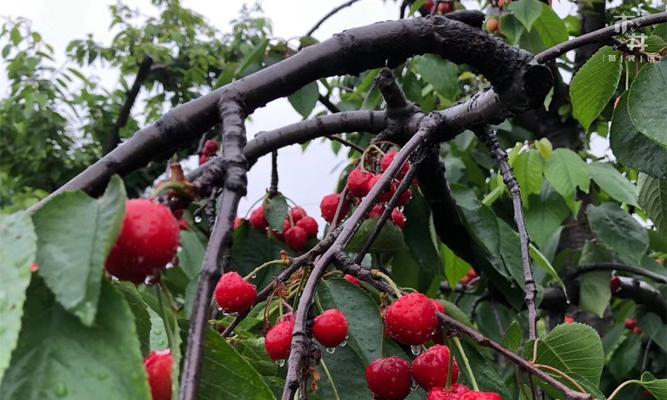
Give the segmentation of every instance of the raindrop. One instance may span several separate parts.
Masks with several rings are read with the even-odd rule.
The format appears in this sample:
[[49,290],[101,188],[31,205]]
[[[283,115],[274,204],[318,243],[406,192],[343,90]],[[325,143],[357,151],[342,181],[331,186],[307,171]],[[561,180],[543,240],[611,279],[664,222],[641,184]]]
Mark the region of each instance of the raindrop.
[[345,340],[338,345],[341,347],[345,347],[347,344],[347,340]]
[[68,392],[67,388],[64,383],[58,383],[55,388],[54,393],[55,391],[56,396],[61,397],[65,397],[68,393]]
[[416,345],[412,345],[411,348],[411,353],[416,356],[417,356],[421,353],[422,349],[421,346]]
[[419,385],[417,383],[413,382],[411,386],[411,389],[409,390],[413,391],[418,389],[419,387]]
[[173,263],[169,262],[171,263],[167,263],[165,266],[165,270],[166,269],[168,270],[173,268],[175,267]]
[[194,222],[197,223],[201,223],[202,221],[202,220],[201,216],[198,215],[194,217]]
[[282,360],[276,360],[276,365],[279,367],[283,367],[285,364],[285,360],[281,359]]
[[223,310],[223,308],[219,306],[218,305],[217,310],[220,312],[224,311]]
[[330,354],[334,354],[335,350],[336,350],[335,347],[327,347],[326,350],[326,352]]
[[183,249],[182,246],[178,246],[177,249],[177,251],[178,253],[182,252]]
[[256,279],[257,275],[256,274],[252,274],[251,277],[251,279]]

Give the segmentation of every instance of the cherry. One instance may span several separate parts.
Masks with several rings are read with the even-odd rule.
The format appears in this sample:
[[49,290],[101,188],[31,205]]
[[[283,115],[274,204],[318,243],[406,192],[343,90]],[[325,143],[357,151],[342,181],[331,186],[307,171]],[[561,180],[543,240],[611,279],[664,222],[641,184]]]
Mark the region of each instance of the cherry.
[[309,239],[317,236],[318,230],[318,226],[317,221],[313,218],[309,216],[305,216],[296,223],[296,226],[301,228],[305,230]]
[[466,285],[468,284],[477,277],[477,274],[475,270],[474,269],[470,269],[462,279],[461,282],[462,284]]
[[30,270],[31,273],[37,272],[39,269],[39,264],[35,262],[34,261],[31,265]]
[[[386,171],[396,156],[398,151],[390,151],[384,155],[381,161],[381,170]],[[401,167],[401,168],[396,176],[397,180],[403,178],[410,168],[410,162],[406,161]]]
[[464,394],[461,398],[460,396],[460,400],[502,400],[502,399],[497,393],[489,392],[481,392],[471,391]]
[[492,33],[498,32],[499,30],[499,23],[498,19],[494,18],[491,18],[487,20],[486,24],[486,28],[487,32]]
[[403,193],[402,192],[397,203],[398,206],[406,206],[410,201],[412,197],[412,192],[410,189],[406,189]]
[[368,218],[371,219],[376,219],[380,218],[383,213],[385,209],[385,207],[381,205],[376,205],[369,211]]
[[246,281],[236,272],[227,272],[221,277],[216,286],[215,291],[215,298],[219,307],[226,313],[237,313],[245,311],[252,307],[256,301],[257,293],[256,286]]
[[[449,371],[450,351],[448,347],[444,345],[435,345],[417,357],[412,363],[412,375],[416,383],[428,390],[434,387],[445,387],[447,380],[447,376]],[[455,383],[458,379],[459,369],[455,359],[454,359],[452,373],[452,382]]]
[[289,215],[295,224],[303,218],[307,216],[307,212],[301,207],[295,207],[290,210]]
[[199,156],[199,160],[198,162],[200,166],[204,164],[209,161],[209,156],[205,155],[201,155]]
[[182,231],[189,231],[190,229],[190,227],[188,221],[183,219],[179,219],[181,220],[178,220],[179,228]]
[[408,345],[420,345],[426,343],[432,336],[438,326],[438,321],[436,315],[436,308],[428,297],[420,293],[412,293],[400,298],[387,308],[385,315],[385,325],[389,336],[399,342]]
[[372,174],[365,172],[355,168],[350,173],[348,176],[347,185],[348,191],[351,196],[362,198],[368,194],[369,188],[368,183],[372,176]]
[[433,0],[427,0],[424,5],[424,7],[428,9],[430,11],[434,7],[434,3]]
[[632,330],[637,326],[637,322],[633,319],[626,319],[624,324],[626,329],[631,330]]
[[632,330],[632,333],[635,335],[640,335],[641,333],[642,332],[640,327],[639,326],[635,326]]
[[202,149],[202,154],[209,156],[216,154],[219,149],[219,144],[216,140],[210,139],[205,142],[205,143]]
[[[444,344],[444,339],[442,329],[439,323],[438,326],[432,338],[433,341],[437,344]],[[445,306],[439,301],[431,299],[431,301],[435,308],[437,312],[443,313],[443,315],[446,311],[446,310]]]
[[454,10],[454,7],[452,3],[448,2],[441,2],[438,6],[438,7],[437,11],[442,15],[446,14]]
[[[320,207],[322,216],[327,222],[332,223],[336,213],[336,211],[341,200],[340,194],[334,193],[326,196],[321,200]],[[346,215],[349,210],[349,205],[346,201],[342,206],[339,218],[340,219]]]
[[564,323],[567,324],[572,324],[576,322],[575,318],[573,316],[569,315],[565,315],[564,318]]
[[449,389],[445,389],[441,387],[435,387],[431,389],[428,395],[427,400],[459,400],[461,396],[471,391],[468,387],[462,384],[454,383]]
[[147,199],[133,199],[126,202],[126,212],[120,234],[106,261],[106,270],[112,275],[119,279],[139,283],[143,282],[146,277],[160,272],[176,255],[179,242],[180,232],[178,221],[167,207]]
[[405,225],[406,221],[406,217],[405,216],[398,208],[394,208],[392,211],[391,215],[391,219],[394,224],[401,229],[403,229]]
[[269,226],[268,222],[265,217],[265,211],[262,205],[251,212],[249,218],[249,222],[252,227],[258,230],[265,230]]
[[148,382],[150,387],[153,400],[171,400],[172,394],[172,379],[173,357],[170,350],[161,350],[163,351],[152,352],[145,358],[144,363],[148,378]]
[[617,293],[621,288],[621,281],[619,277],[614,275],[614,276],[611,277],[610,282],[610,288],[612,293]]
[[408,362],[398,357],[390,357],[373,361],[366,369],[366,380],[369,388],[377,400],[402,400],[411,392],[412,381],[410,373],[410,366]]
[[245,220],[245,219],[240,217],[236,217],[233,224],[233,228],[236,230],[237,229],[242,225]]
[[298,251],[303,249],[306,245],[308,239],[308,235],[305,229],[297,226],[287,229],[284,233],[284,240],[288,247],[294,250]]
[[290,314],[288,314],[279,322],[272,327],[267,333],[265,339],[265,349],[270,358],[275,361],[287,359],[289,357],[293,332],[295,323],[294,317]]
[[361,287],[359,279],[354,276],[349,274],[345,274],[344,277],[345,280],[356,286]]
[[328,348],[333,348],[341,344],[347,339],[348,333],[348,322],[344,314],[339,309],[329,309],[322,313],[322,314],[315,318],[313,326],[313,334],[319,343]]
[[[396,185],[392,182],[388,190],[383,191],[376,199],[380,202],[386,202],[390,200],[392,196],[396,189]],[[382,177],[382,174],[378,174],[373,176],[368,182],[368,191],[370,191],[378,182]]]

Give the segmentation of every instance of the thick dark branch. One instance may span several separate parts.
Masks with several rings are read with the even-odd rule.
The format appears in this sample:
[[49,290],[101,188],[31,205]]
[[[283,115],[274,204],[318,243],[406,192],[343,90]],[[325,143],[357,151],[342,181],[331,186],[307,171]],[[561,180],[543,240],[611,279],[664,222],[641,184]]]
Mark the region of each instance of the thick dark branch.
[[125,102],[122,106],[117,119],[110,134],[108,141],[104,147],[104,154],[108,153],[117,147],[121,140],[119,132],[127,123],[133,106],[144,81],[149,74],[154,60],[150,56],[145,56],[140,66],[134,81],[126,96]]
[[304,36],[311,36],[324,22],[344,8],[349,7],[360,0],[350,0],[338,6],[333,9],[319,20]]
[[[586,34],[604,28],[606,25],[606,2],[602,1],[603,2],[582,2],[578,3],[578,13],[581,26],[581,35]],[[594,53],[598,51],[600,47],[605,43],[602,42],[597,42],[580,47],[576,49],[574,62],[575,70],[578,70]]]
[[[619,35],[621,32],[621,21],[611,26],[588,33],[562,43],[544,51],[535,56],[535,61],[539,63],[544,63],[550,60],[557,58],[571,50],[591,44],[608,42],[609,38]],[[638,28],[657,24],[667,22],[667,12],[663,12],[652,15],[645,16],[623,22],[629,30],[640,29]]]
[[537,337],[537,324],[538,316],[536,300],[537,294],[537,287],[535,281],[531,257],[529,253],[530,238],[526,227],[521,195],[520,187],[509,164],[507,155],[500,145],[497,138],[496,133],[490,126],[476,130],[476,134],[487,146],[492,156],[498,164],[505,183],[512,198],[514,218],[519,235],[525,287],[525,301],[528,311],[528,321],[529,339],[534,341]]
[[231,247],[233,234],[233,221],[237,214],[239,199],[246,194],[247,186],[247,164],[241,150],[246,146],[246,135],[244,121],[245,115],[242,109],[235,99],[223,99],[220,103],[223,141],[222,157],[226,167],[226,172],[222,196],[222,200],[204,258],[198,289],[194,302],[188,337],[188,343],[181,384],[180,400],[196,400],[199,381],[199,376],[203,355],[203,348],[207,325],[209,307],[215,285],[229,262],[228,252]]

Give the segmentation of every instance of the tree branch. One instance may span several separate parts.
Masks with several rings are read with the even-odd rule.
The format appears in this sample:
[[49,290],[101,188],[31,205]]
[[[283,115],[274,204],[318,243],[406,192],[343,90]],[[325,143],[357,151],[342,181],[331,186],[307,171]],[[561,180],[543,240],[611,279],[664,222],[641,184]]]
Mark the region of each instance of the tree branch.
[[313,33],[328,19],[343,9],[349,7],[360,0],[350,0],[338,6],[333,9],[319,20],[304,36],[312,36]]

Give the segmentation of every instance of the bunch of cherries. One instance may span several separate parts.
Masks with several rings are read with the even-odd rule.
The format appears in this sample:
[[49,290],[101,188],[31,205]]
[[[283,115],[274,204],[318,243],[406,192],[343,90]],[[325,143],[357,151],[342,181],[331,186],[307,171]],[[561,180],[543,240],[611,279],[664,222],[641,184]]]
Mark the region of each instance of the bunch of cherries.
[[[312,217],[307,215],[305,209],[297,206],[292,208],[284,220],[283,231],[271,230],[272,235],[280,240],[283,240],[289,248],[296,251],[300,251],[304,249],[309,239],[316,237],[318,232],[318,222]],[[253,210],[250,214],[248,221],[251,227],[258,230],[267,232],[270,230],[269,223],[266,218],[266,211],[264,205]],[[243,218],[236,218],[234,225],[236,229],[244,221]]]

